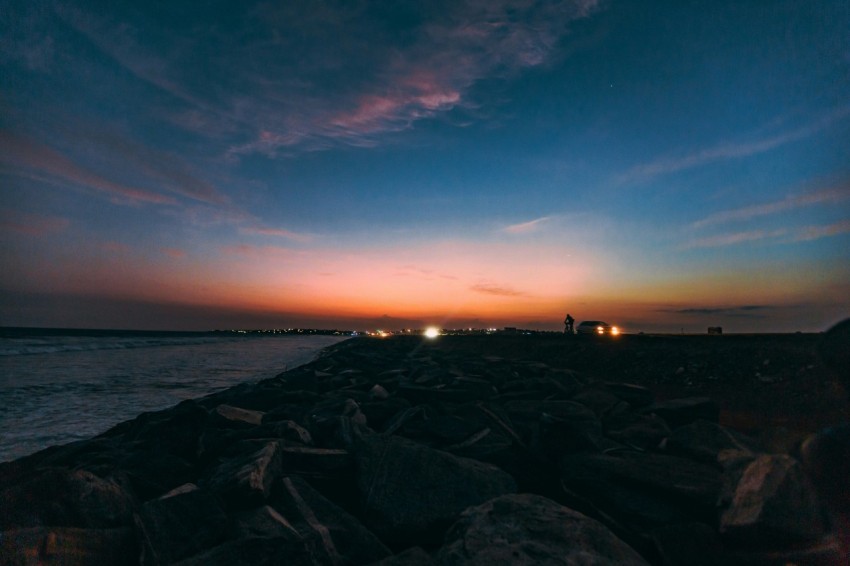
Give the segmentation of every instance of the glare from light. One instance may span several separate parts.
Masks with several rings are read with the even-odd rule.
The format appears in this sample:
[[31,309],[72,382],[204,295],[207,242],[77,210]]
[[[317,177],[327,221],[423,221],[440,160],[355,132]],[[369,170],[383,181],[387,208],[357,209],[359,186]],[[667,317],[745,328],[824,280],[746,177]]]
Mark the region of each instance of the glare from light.
[[613,335],[619,335],[620,333],[620,331],[618,327],[614,326],[613,328],[612,326],[611,333]]
[[439,336],[440,332],[438,328],[434,327],[427,327],[424,331],[424,333],[423,333],[425,337],[430,339],[434,339]]

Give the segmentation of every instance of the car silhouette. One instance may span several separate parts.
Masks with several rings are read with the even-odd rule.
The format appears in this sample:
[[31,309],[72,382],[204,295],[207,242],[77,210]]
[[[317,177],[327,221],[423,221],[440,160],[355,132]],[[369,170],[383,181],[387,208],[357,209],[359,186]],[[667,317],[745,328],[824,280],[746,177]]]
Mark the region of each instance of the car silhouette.
[[582,321],[576,328],[576,334],[595,335],[612,335],[614,336],[619,335],[620,331],[616,326],[612,326],[605,322],[596,320],[589,321]]

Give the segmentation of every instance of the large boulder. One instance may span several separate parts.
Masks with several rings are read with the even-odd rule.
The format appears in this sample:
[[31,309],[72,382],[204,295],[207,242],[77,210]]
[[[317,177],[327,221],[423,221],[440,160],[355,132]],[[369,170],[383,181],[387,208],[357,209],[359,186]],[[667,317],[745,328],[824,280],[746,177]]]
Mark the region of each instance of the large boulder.
[[796,460],[786,455],[760,455],[746,467],[736,487],[731,504],[722,515],[720,525],[721,533],[736,540],[747,540],[755,542],[762,540],[775,540],[780,537],[786,540],[816,539],[824,534],[824,525],[814,491]]
[[267,498],[274,480],[281,475],[282,465],[281,450],[279,444],[273,440],[265,443],[260,449],[246,454],[233,457],[223,462],[210,472],[203,483],[208,488],[219,495],[230,505],[236,507],[248,507],[254,504],[260,503]]
[[89,528],[106,528],[132,525],[134,501],[118,482],[110,478],[104,479],[84,470],[51,469],[36,475],[30,479],[0,491],[0,530],[45,526],[59,526]]
[[96,528],[85,529],[70,527],[34,527],[0,532],[0,564],[9,565],[50,564],[72,565],[107,564],[116,566],[138,564],[138,552],[133,530],[128,527],[106,529]]
[[476,565],[489,566],[493,564],[546,565],[647,565],[646,561],[602,524],[580,513],[540,496],[529,494],[512,494],[498,497],[464,511],[446,535],[445,544],[439,551],[438,562],[447,565]]
[[317,555],[335,564],[363,564],[379,560],[390,555],[390,551],[378,538],[354,517],[336,505],[310,486],[305,480],[297,476],[282,478],[275,488],[272,503],[304,539],[315,540],[314,548],[319,551]]
[[177,489],[176,494],[149,501],[142,506],[136,518],[136,523],[142,550],[140,562],[144,565],[167,564],[186,558],[210,548],[222,542],[225,538],[228,519],[215,496],[206,490],[195,489],[183,492]]
[[355,455],[358,486],[361,495],[365,522],[386,544],[401,548],[410,544],[440,542],[446,527],[467,507],[479,504],[494,497],[515,491],[516,485],[512,477],[495,466],[422,446],[402,438],[373,435],[361,438],[356,446]]

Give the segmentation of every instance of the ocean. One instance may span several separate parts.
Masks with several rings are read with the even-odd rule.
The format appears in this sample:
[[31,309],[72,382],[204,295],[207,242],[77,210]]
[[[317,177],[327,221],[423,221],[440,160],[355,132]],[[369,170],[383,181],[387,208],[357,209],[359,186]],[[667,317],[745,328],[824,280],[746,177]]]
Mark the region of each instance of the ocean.
[[165,409],[187,399],[200,397],[245,382],[253,382],[272,377],[283,371],[311,361],[323,349],[342,340],[348,336],[258,334],[147,332],[0,328],[0,462],[16,459],[47,447],[92,437],[143,412]]

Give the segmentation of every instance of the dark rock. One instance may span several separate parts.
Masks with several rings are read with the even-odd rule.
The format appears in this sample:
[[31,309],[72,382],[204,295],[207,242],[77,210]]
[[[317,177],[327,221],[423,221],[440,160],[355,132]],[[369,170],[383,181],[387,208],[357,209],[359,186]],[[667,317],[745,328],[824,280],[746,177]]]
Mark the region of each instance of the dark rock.
[[320,494],[302,479],[296,476],[292,476],[282,479],[276,488],[273,503],[286,516],[305,538],[313,538],[317,540],[316,547],[335,564],[343,563],[362,564],[379,560],[391,554],[381,541],[355,518]]
[[84,470],[69,470],[55,469],[40,473],[31,479],[4,489],[0,494],[0,530],[18,529],[31,527],[52,526],[91,528],[106,528],[132,525],[134,502],[131,496],[113,479],[104,479]]
[[160,452],[164,451],[190,462],[194,461],[198,453],[198,440],[207,425],[209,417],[207,410],[195,401],[187,400],[170,409],[163,411],[144,413],[135,419],[118,425],[105,433],[103,437],[113,437],[120,436],[124,443],[132,442],[136,445]]
[[410,402],[403,398],[394,396],[384,400],[366,401],[360,403],[361,412],[365,415],[369,426],[375,430],[383,430],[387,425],[390,419],[404,410],[410,408]]
[[277,442],[267,442],[261,449],[246,455],[236,456],[225,461],[213,469],[202,484],[223,498],[229,505],[246,507],[263,502],[267,498],[274,479],[280,476],[282,468],[281,449]]
[[609,438],[625,445],[645,450],[657,448],[671,433],[670,429],[665,421],[654,415],[641,415],[634,413],[628,413],[615,418],[610,418],[605,421],[606,434]]
[[422,548],[417,546],[408,549],[398,554],[394,555],[373,563],[368,566],[436,566],[438,563]]
[[396,394],[409,400],[412,404],[447,403],[461,403],[478,400],[479,396],[477,390],[458,387],[441,386],[429,387],[417,385],[405,384],[400,384]]
[[307,446],[313,445],[313,440],[308,430],[304,428],[297,423],[291,420],[283,420],[264,424],[263,428],[269,432],[269,437],[275,437],[303,444]]
[[[532,438],[531,450],[539,457],[556,463],[563,455],[586,451],[598,451],[602,445],[602,427],[594,412],[579,404],[575,404],[575,410],[562,411],[558,414],[542,413]],[[570,403],[568,400],[561,403]]]
[[227,518],[218,501],[211,493],[200,489],[168,497],[152,500],[144,504],[137,515],[136,522],[142,549],[140,563],[145,564],[168,564],[188,557],[210,548],[223,541],[226,533]]
[[696,460],[708,463],[717,463],[719,454],[724,450],[737,450],[747,453],[753,453],[755,441],[745,438],[742,434],[732,431],[712,422],[704,420],[698,420],[678,428],[670,434],[665,447],[670,453],[683,455]]
[[94,528],[90,529],[51,526],[9,530],[0,532],[0,564],[9,565],[47,564],[78,565],[96,564],[123,565],[138,564],[138,550],[132,528],[127,527],[107,529]]
[[698,420],[705,420],[717,423],[719,416],[719,408],[715,401],[707,397],[691,397],[664,401],[659,401],[640,410],[645,414],[655,414],[663,419],[673,428],[689,424]]
[[175,566],[277,566],[283,564],[290,566],[336,565],[315,548],[315,540],[293,540],[283,537],[254,537],[229,541],[200,554],[191,557],[176,563]]
[[256,426],[262,424],[264,413],[259,411],[245,409],[223,404],[218,406],[214,409],[214,413],[226,421],[238,424],[246,424]]
[[618,538],[602,524],[578,512],[536,495],[518,494],[498,497],[478,506],[467,509],[447,533],[445,544],[439,551],[438,560],[441,564],[454,565],[532,564],[540,565],[591,564],[647,565],[638,553]]
[[604,385],[598,385],[588,386],[583,388],[574,395],[571,400],[586,406],[592,410],[604,423],[607,419],[625,414],[631,412],[631,406],[609,390]]
[[278,537],[290,540],[299,540],[303,538],[291,523],[271,506],[266,505],[237,513],[231,518],[230,538],[237,539],[260,537]]
[[353,460],[349,452],[343,449],[336,449],[290,446],[280,446],[282,470],[285,475],[294,474],[312,476],[321,476],[343,471],[347,472],[352,470]]
[[444,529],[465,508],[502,494],[513,492],[516,488],[514,480],[507,474],[494,466],[425,447],[401,438],[374,435],[363,438],[358,445],[355,453],[358,484],[363,501],[365,523],[386,542],[393,545],[435,543],[441,540]]
[[723,512],[720,523],[721,533],[733,539],[755,541],[775,539],[779,537],[792,540],[816,539],[824,534],[824,526],[813,489],[804,476],[798,462],[787,455],[761,455],[747,466],[736,487],[731,505]]
[[195,479],[195,469],[189,462],[168,452],[149,449],[131,451],[126,455],[115,461],[100,467],[104,473],[108,473],[116,469],[121,470],[124,477],[126,477],[140,501],[144,501],[158,496],[178,486],[191,481]]
[[662,526],[652,530],[651,537],[662,564],[666,566],[724,566],[730,562],[729,558],[725,553],[721,542],[715,530],[710,526],[703,523],[682,523]]
[[642,408],[651,405],[655,400],[655,396],[653,392],[645,387],[638,385],[626,383],[609,382],[605,382],[605,387],[612,393],[635,409]]
[[577,454],[563,458],[561,462],[562,481],[567,489],[581,493],[606,513],[634,525],[639,529],[686,520],[712,522],[715,516],[715,507],[721,488],[721,474],[719,470],[686,459],[657,454],[637,452],[627,452],[616,456],[608,454]]

